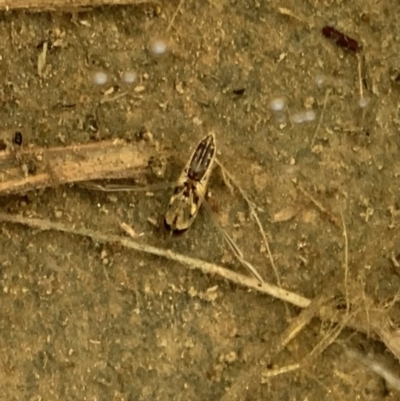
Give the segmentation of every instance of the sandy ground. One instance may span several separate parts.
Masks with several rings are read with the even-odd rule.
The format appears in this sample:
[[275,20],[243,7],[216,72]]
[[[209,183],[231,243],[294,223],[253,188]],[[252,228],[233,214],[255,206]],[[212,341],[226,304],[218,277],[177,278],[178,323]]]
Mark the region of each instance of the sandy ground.
[[[399,200],[399,116],[400,28],[399,7],[396,1],[322,1],[185,0],[168,30],[179,1],[162,3],[160,8],[147,6],[105,8],[76,13],[2,13],[0,28],[0,122],[5,136],[17,130],[23,132],[25,145],[55,146],[117,138],[134,141],[147,131],[166,159],[162,177],[149,176],[149,182],[173,182],[196,143],[211,129],[216,133],[220,159],[259,208],[259,218],[264,227],[283,287],[312,299],[329,287],[342,288],[346,251],[342,222],[346,224],[349,298],[358,300],[369,297],[379,309],[389,305],[393,321],[400,316],[398,303],[392,302],[400,287]],[[104,245],[58,232],[40,232],[20,226],[2,223],[0,245],[0,353],[0,398],[6,400],[225,400],[400,400],[400,393],[358,361],[347,357],[344,348],[375,356],[398,375],[399,364],[380,341],[345,328],[331,346],[310,359],[309,354],[333,327],[315,318],[280,354],[266,356],[299,309],[272,298],[164,260],[129,251],[117,245]],[[70,226],[85,227],[108,234],[121,234],[120,221],[132,226],[142,242],[221,264],[245,275],[205,211],[201,211],[190,230],[180,237],[170,237],[148,221],[158,221],[166,210],[171,189],[136,194],[96,192],[72,186],[66,186],[1,199],[2,211],[53,220]],[[277,283],[264,243],[243,199],[226,186],[217,168],[210,182],[210,200],[216,218],[268,282]],[[324,25],[333,25],[363,44],[361,74],[366,108],[361,108],[357,55],[340,48],[320,34]],[[299,363],[299,369],[262,381],[262,372]],[[158,39],[166,42],[170,52],[164,57],[153,57],[148,47]],[[270,108],[271,99],[286,98],[286,119],[280,119]],[[108,82],[102,87],[92,83],[95,72],[107,73]],[[46,60],[38,72],[38,59],[45,41],[49,44]],[[305,110],[315,111],[314,121],[297,122]],[[123,81],[124,73],[134,71],[138,77],[133,85]],[[325,208],[325,214],[298,188],[298,184]]]

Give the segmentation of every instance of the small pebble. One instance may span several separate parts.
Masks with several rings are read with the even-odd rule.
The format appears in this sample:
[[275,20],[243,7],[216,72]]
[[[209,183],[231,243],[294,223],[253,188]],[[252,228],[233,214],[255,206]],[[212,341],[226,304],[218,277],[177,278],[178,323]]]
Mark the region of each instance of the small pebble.
[[140,93],[144,91],[145,90],[145,86],[141,85],[136,87],[135,86],[134,90],[136,93]]
[[180,82],[176,84],[175,87],[176,91],[180,94],[184,94],[184,90],[182,82]]
[[311,109],[315,103],[315,101],[314,97],[310,96],[311,97],[307,97],[304,102],[304,107],[307,109]]

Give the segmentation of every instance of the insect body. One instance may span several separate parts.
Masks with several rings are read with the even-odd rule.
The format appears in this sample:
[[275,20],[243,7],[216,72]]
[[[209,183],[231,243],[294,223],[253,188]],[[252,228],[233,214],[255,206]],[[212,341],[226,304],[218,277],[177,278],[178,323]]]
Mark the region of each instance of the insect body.
[[177,181],[175,189],[170,201],[164,220],[165,226],[170,230],[175,233],[183,232],[189,228],[197,215],[207,190],[207,186],[212,170],[216,153],[215,133],[210,133],[203,139],[199,143],[193,152]]
[[[173,233],[178,233],[186,231],[191,225],[196,217],[202,203],[204,203],[205,208],[215,226],[222,235],[236,257],[245,268],[261,283],[263,283],[262,277],[254,267],[248,262],[244,258],[243,254],[234,241],[220,226],[205,198],[208,183],[214,164],[217,163],[225,174],[228,174],[221,164],[216,158],[216,143],[214,133],[210,133],[199,142],[175,184],[175,189],[170,199],[168,209],[164,217],[164,225]],[[116,186],[110,187],[111,186],[104,187],[98,184],[89,182],[85,184],[85,188],[107,191],[123,191],[142,190],[146,187],[137,188]]]

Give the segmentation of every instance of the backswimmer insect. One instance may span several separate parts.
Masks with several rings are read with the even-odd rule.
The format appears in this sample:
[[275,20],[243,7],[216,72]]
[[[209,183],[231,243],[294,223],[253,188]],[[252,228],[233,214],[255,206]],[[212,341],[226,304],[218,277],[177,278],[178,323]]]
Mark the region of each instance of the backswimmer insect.
[[189,160],[185,166],[176,183],[175,189],[169,203],[168,209],[164,218],[164,225],[173,233],[180,233],[188,229],[191,225],[196,217],[206,193],[208,183],[214,164],[216,153],[216,146],[215,135],[212,131],[204,138],[199,143],[193,152]]
[[216,158],[216,146],[215,135],[212,131],[204,138],[198,144],[184,168],[177,181],[175,189],[169,203],[168,209],[164,218],[164,225],[173,233],[180,233],[187,230],[191,225],[196,217],[201,205],[203,203],[215,226],[222,235],[224,239],[243,266],[261,283],[263,283],[263,279],[256,269],[248,262],[244,258],[242,253],[230,236],[220,227],[213,214],[205,198],[208,183]]
[[[263,279],[256,269],[248,262],[244,258],[243,254],[229,235],[221,228],[205,198],[210,177],[215,163],[226,173],[225,169],[216,158],[216,144],[215,135],[212,131],[199,142],[174,185],[175,188],[169,202],[168,208],[164,216],[164,226],[173,234],[181,233],[187,230],[192,224],[197,215],[202,204],[203,204],[214,225],[222,235],[224,239],[242,265],[261,283],[263,283]],[[105,187],[99,184],[91,182],[87,182],[79,184],[86,188],[108,192],[123,191],[138,191],[150,188],[148,186],[139,188],[130,186],[108,185]],[[153,189],[160,189],[172,185],[170,184],[160,186],[156,185]]]

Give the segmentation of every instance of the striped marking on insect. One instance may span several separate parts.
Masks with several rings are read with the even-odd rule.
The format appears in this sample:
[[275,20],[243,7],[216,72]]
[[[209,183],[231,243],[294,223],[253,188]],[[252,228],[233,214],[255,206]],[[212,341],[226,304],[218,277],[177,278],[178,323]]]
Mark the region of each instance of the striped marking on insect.
[[216,146],[215,135],[212,131],[198,143],[178,179],[173,194],[170,199],[169,206],[164,218],[164,225],[173,233],[181,233],[187,230],[192,224],[197,215],[206,194],[208,182],[213,168],[216,154]]

